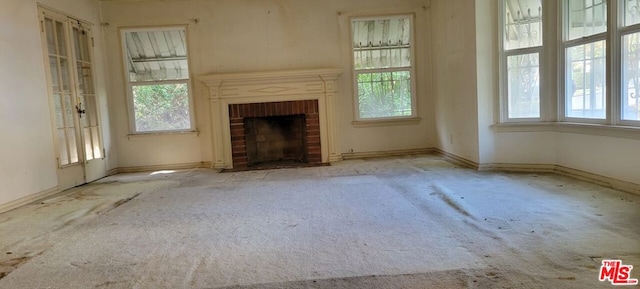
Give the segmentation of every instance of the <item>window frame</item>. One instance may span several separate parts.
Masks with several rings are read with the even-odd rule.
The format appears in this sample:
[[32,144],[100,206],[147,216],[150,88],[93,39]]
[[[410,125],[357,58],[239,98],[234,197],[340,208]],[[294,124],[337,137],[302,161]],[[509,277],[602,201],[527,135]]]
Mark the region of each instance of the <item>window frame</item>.
[[[612,65],[613,60],[611,35],[615,29],[611,26],[615,21],[611,14],[611,2],[617,2],[605,0],[607,7],[606,13],[607,19],[607,31],[574,39],[569,39],[569,33],[568,28],[570,20],[568,16],[569,8],[569,0],[558,1],[561,6],[559,10],[560,28],[561,40],[559,44],[559,50],[558,55],[560,70],[558,74],[559,78],[558,111],[559,121],[563,122],[593,124],[607,125],[612,124],[612,110],[614,106],[612,104],[613,86],[611,85],[613,76]],[[567,109],[567,100],[566,89],[568,84],[567,69],[569,69],[567,61],[567,52],[569,48],[595,43],[600,41],[605,41],[605,83],[605,96],[604,104],[606,105],[604,118],[597,118],[575,117],[569,116]]]
[[[348,18],[349,30],[349,47],[352,82],[353,102],[354,106],[353,111],[355,125],[372,124],[378,123],[393,122],[412,121],[418,119],[418,111],[416,83],[416,56],[415,37],[416,33],[415,28],[415,13],[399,13],[397,14],[374,15],[362,16],[351,16]],[[410,27],[410,54],[411,58],[409,67],[394,67],[386,68],[364,69],[357,70],[355,66],[355,62],[353,42],[354,37],[353,28],[353,22],[358,21],[383,20],[388,19],[397,19],[400,18],[405,18],[409,19]],[[397,71],[408,71],[410,75],[411,111],[411,115],[401,116],[376,117],[370,118],[362,118],[360,114],[360,106],[358,84],[358,74],[366,73],[399,72]]]
[[[121,50],[123,63],[122,68],[126,88],[126,98],[130,135],[142,135],[163,134],[182,133],[197,132],[193,89],[189,46],[188,25],[166,25],[168,26],[136,27],[123,27],[119,29],[119,37],[121,44]],[[126,37],[126,33],[133,32],[166,31],[169,30],[180,30],[184,31],[185,37],[185,48],[187,65],[188,67],[187,71],[188,79],[174,79],[131,82],[130,75],[128,69],[128,64],[129,60],[128,55]],[[186,84],[189,104],[188,106],[189,120],[189,128],[185,129],[168,129],[162,130],[140,131],[136,130],[136,125],[133,88],[135,86],[160,85],[167,84],[182,84]]]
[[[545,59],[546,55],[545,50],[545,42],[544,38],[547,33],[547,28],[546,19],[547,15],[544,11],[546,5],[544,0],[541,0],[542,14],[541,24],[542,30],[542,34],[541,45],[522,48],[507,49],[505,41],[505,28],[507,19],[505,17],[506,12],[505,7],[507,0],[501,0],[498,5],[499,21],[499,40],[500,54],[499,58],[500,76],[500,87],[501,91],[499,100],[500,110],[500,123],[523,123],[540,122],[547,118],[547,114],[545,110],[546,99],[543,94],[546,90],[545,69],[546,71]],[[524,55],[538,53],[539,89],[539,117],[510,117],[509,104],[509,85],[508,58],[514,56]]]

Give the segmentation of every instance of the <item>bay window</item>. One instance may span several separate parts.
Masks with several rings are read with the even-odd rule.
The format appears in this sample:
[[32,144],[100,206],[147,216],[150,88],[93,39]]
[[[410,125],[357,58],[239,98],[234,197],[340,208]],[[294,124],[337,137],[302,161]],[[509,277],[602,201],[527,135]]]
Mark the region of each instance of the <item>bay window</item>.
[[[501,99],[501,122],[557,123],[570,125],[589,124],[591,128],[617,128],[620,132],[640,127],[640,0],[502,0],[500,6],[502,43],[501,52],[501,80],[503,84]],[[550,23],[546,25],[542,19],[557,20],[558,27]],[[557,67],[557,82],[554,74],[550,66]],[[542,34],[547,35],[543,44]]]

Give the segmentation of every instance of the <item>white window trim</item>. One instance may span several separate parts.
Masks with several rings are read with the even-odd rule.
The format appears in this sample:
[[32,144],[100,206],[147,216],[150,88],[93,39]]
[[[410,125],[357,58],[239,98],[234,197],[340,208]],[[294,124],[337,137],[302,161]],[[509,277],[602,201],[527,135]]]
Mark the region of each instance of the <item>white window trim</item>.
[[[352,16],[348,18],[349,28],[349,46],[350,62],[352,73],[352,91],[354,107],[353,109],[354,121],[351,123],[356,127],[368,127],[379,126],[398,125],[415,124],[421,120],[418,116],[418,109],[416,83],[416,69],[415,24],[415,14],[410,13],[404,14],[381,15],[371,16]],[[353,36],[352,26],[354,21],[361,21],[387,19],[396,19],[398,18],[409,18],[410,24],[410,38],[411,63],[410,67],[379,69],[372,69],[357,71],[355,67],[354,51],[352,46]],[[412,102],[411,115],[407,116],[381,117],[371,118],[360,118],[357,76],[359,73],[384,72],[387,71],[409,71],[411,75],[411,80],[410,85]]]
[[[129,124],[129,137],[137,135],[167,135],[171,134],[178,135],[186,135],[183,133],[197,133],[196,122],[194,99],[190,58],[188,25],[171,25],[169,26],[139,27],[126,27],[120,29],[119,38],[121,43],[122,63],[122,71],[124,75],[126,90],[126,99]],[[156,31],[159,30],[184,30],[186,47],[189,79],[182,80],[150,81],[131,82],[127,67],[128,67],[127,48],[126,46],[125,33],[129,32],[140,31],[144,32],[149,31]],[[133,100],[133,86],[140,85],[167,84],[178,84],[180,83],[186,83],[188,92],[189,104],[190,128],[186,129],[161,130],[153,131],[136,131],[135,114]]]

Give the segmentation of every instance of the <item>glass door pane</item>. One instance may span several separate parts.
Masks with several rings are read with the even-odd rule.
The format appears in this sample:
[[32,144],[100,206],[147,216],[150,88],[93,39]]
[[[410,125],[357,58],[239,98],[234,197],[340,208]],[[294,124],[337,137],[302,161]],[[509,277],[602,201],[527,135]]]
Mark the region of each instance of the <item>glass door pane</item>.
[[45,17],[43,22],[46,45],[48,57],[50,80],[49,84],[51,89],[57,139],[58,143],[58,164],[62,167],[79,163],[81,162],[80,153],[78,143],[79,138],[77,127],[76,101],[74,97],[73,82],[74,68],[70,62],[69,53],[67,27],[66,21],[58,20],[53,18]]
[[72,33],[72,40],[74,44],[74,57],[77,80],[78,105],[82,113],[79,114],[82,131],[82,140],[84,145],[85,157],[86,161],[102,158],[102,148],[101,141],[99,137],[99,126],[98,121],[96,97],[94,89],[93,69],[93,65],[89,47],[91,46],[91,31],[81,26],[73,26]]

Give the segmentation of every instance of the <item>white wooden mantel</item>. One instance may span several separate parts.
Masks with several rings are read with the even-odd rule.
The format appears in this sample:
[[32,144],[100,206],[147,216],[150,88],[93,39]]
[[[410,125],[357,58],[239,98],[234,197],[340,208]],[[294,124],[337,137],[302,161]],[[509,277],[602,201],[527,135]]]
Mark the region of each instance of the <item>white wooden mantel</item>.
[[337,77],[342,73],[342,69],[328,68],[317,69],[235,73],[210,74],[196,77],[209,88],[209,98],[212,134],[213,168],[220,169],[228,169],[233,168],[229,114],[229,104],[238,104],[289,101],[318,100],[319,112],[322,163],[338,162],[342,159],[339,149],[339,144],[336,120],[335,104],[338,91]]

